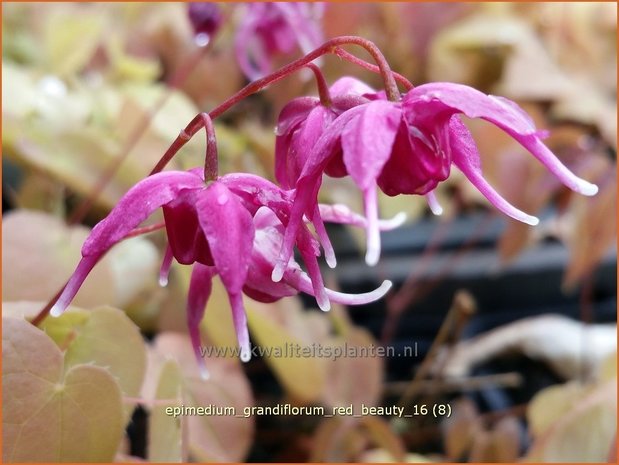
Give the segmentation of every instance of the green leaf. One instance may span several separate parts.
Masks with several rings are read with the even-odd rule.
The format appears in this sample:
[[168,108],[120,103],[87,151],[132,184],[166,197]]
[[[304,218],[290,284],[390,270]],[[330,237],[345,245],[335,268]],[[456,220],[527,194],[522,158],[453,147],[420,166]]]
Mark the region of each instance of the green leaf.
[[65,374],[62,354],[51,339],[41,331],[22,319],[14,318],[3,318],[3,362],[2,366],[3,390],[3,462],[111,462],[121,440],[124,426],[121,391],[114,378],[103,368],[86,365],[72,366]]
[[[104,307],[89,311],[81,311],[87,314],[87,318],[82,325],[73,327],[74,335],[65,353],[65,367],[91,363],[97,366],[104,367],[116,378],[124,395],[130,397],[138,397],[146,369],[146,355],[145,344],[137,326],[120,310],[108,307]],[[45,321],[49,324],[66,317],[72,318],[73,312],[69,312],[59,318],[49,318]],[[126,420],[128,421],[134,406],[128,404],[125,406]]]
[[167,360],[161,369],[159,380],[154,399],[162,401],[168,399],[172,402],[161,405],[154,405],[150,411],[148,427],[148,457],[151,462],[181,462],[186,460],[183,448],[183,425],[184,419],[180,417],[174,418],[165,413],[167,407],[181,406],[182,402],[182,376],[179,365],[174,360]]

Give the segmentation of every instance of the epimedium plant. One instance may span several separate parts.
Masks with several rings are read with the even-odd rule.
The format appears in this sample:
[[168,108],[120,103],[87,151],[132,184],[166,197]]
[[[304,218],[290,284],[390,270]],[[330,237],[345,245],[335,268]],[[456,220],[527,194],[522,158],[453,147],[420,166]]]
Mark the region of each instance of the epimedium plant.
[[[484,119],[504,130],[534,155],[569,188],[586,195],[594,195],[596,187],[574,176],[543,144],[544,133],[537,130],[529,117],[512,101],[483,94],[470,87],[448,83],[427,84],[416,87],[391,69],[379,48],[361,37],[343,36],[323,42],[309,18],[321,13],[283,4],[248,5],[249,12],[236,40],[236,54],[249,79],[257,79],[208,113],[202,113],[189,123],[149,175],[130,189],[83,243],[81,262],[61,292],[32,322],[53,329],[54,323],[75,313],[63,313],[92,269],[113,245],[127,238],[165,228],[168,244],[161,268],[160,283],[165,284],[173,260],[193,267],[187,297],[187,322],[194,354],[203,377],[221,368],[205,364],[199,350],[201,344],[199,325],[210,295],[213,276],[218,275],[227,291],[242,360],[249,359],[250,345],[242,294],[266,304],[302,292],[315,296],[319,307],[327,311],[332,303],[361,304],[381,298],[392,285],[387,280],[375,291],[360,295],[347,295],[326,288],[318,263],[322,248],[328,266],[336,266],[335,254],[325,229],[324,222],[350,224],[367,230],[367,264],[377,264],[380,254],[380,230],[398,226],[401,217],[390,221],[379,220],[376,199],[378,189],[391,196],[403,194],[424,195],[435,214],[442,211],[432,190],[449,176],[452,163],[502,212],[525,223],[536,224],[536,219],[512,207],[484,180],[475,143],[459,116]],[[282,109],[276,130],[275,175],[278,185],[249,173],[219,174],[217,139],[212,121],[245,98],[304,68],[310,68],[316,79],[319,97],[297,97]],[[323,176],[350,177],[363,193],[366,216],[357,215],[344,205],[323,205],[317,202]],[[325,54],[334,54],[382,76],[385,89],[378,91],[356,79],[344,76],[329,87],[316,63]],[[205,166],[186,171],[162,171],[172,158],[201,128],[207,132]],[[216,9],[206,12],[194,3],[190,11],[197,33],[205,40],[216,33],[221,17]],[[158,399],[175,398],[183,381],[173,366],[165,365],[163,372],[170,376],[156,388]],[[47,377],[73,387],[81,369],[70,367],[62,374],[58,352],[44,346],[52,355],[55,372]],[[290,51],[294,41],[307,55],[272,73],[271,55]],[[107,392],[105,403],[118,411],[119,393],[103,370],[91,370]],[[340,48],[349,44],[366,48],[377,65],[364,62]],[[165,222],[140,229],[141,222],[161,207]],[[116,422],[105,442],[113,445],[120,438],[123,422]],[[73,398],[78,399],[98,394],[95,389],[85,393],[75,388]],[[21,325],[15,331],[37,338],[31,327]],[[259,38],[259,49],[249,49],[248,34]],[[123,395],[137,396],[136,388],[121,386]],[[157,428],[166,428],[159,409],[155,413]],[[296,246],[305,269],[292,256]],[[164,351],[173,352],[179,347],[169,342]],[[182,367],[186,371],[196,370],[194,363]],[[110,459],[104,453],[87,458]],[[85,460],[69,453],[63,458]],[[48,312],[61,318],[45,319]],[[87,312],[77,312],[85,321]],[[109,372],[120,377],[113,366]],[[76,360],[88,363],[84,355]]]
[[[89,236],[82,249],[82,260],[49,311],[56,317],[64,311],[93,267],[110,247],[126,237],[148,232],[156,228],[136,229],[154,210],[163,207],[165,221],[157,227],[166,228],[169,244],[161,270],[161,280],[164,284],[173,257],[180,263],[194,266],[188,297],[187,322],[196,356],[204,377],[208,376],[199,352],[200,342],[199,326],[210,291],[210,279],[217,273],[227,289],[242,360],[250,359],[250,343],[241,293],[266,303],[302,291],[314,296],[322,310],[329,310],[330,299],[348,304],[366,303],[382,297],[392,285],[388,282],[368,295],[348,296],[326,290],[317,259],[322,247],[328,266],[335,267],[336,259],[323,222],[333,220],[324,207],[322,214],[317,198],[323,173],[338,177],[349,175],[363,192],[366,219],[361,220],[367,232],[367,264],[376,265],[381,251],[376,193],[379,188],[388,195],[412,194],[427,195],[434,211],[441,211],[431,191],[448,177],[452,162],[502,213],[532,225],[539,221],[509,204],[483,178],[477,148],[460,115],[487,120],[505,131],[533,154],[568,188],[585,195],[594,195],[598,188],[575,175],[541,142],[546,133],[538,131],[530,118],[516,103],[501,97],[489,96],[467,86],[449,83],[433,83],[415,87],[400,76],[406,88],[401,94],[394,74],[380,50],[371,42],[355,35],[332,38],[301,58],[268,75],[253,82],[208,113],[201,113],[181,132],[149,176],[132,188]],[[307,66],[316,74],[320,99],[302,98],[286,106],[278,122],[277,175],[280,187],[252,174],[234,173],[221,176],[218,172],[217,143],[212,120],[245,98]],[[352,78],[342,79],[329,88],[313,61],[331,52],[348,59],[348,53],[338,53],[344,45],[357,45],[368,51],[377,65],[362,65],[381,74],[385,89],[378,93]],[[204,167],[184,172],[161,172],[177,151],[203,127],[206,133],[206,153]],[[307,269],[307,275],[291,257],[296,245]],[[356,221],[351,215],[340,215],[335,221],[350,224]],[[307,222],[314,226],[316,237],[307,229]]]

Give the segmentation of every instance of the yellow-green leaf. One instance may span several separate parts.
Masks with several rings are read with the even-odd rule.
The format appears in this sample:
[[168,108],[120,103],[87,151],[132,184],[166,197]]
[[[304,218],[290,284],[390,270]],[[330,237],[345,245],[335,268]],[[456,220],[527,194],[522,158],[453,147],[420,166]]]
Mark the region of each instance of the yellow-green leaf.
[[113,459],[122,437],[124,424],[121,391],[113,376],[103,368],[87,365],[72,366],[65,374],[62,353],[48,336],[24,320],[16,318],[3,318],[3,362],[2,366],[3,390],[3,462],[108,462]]
[[182,376],[179,365],[174,360],[167,360],[162,367],[159,377],[159,381],[155,395],[155,401],[162,401],[161,405],[155,403],[150,411],[148,429],[148,457],[151,462],[181,462],[186,460],[183,448],[183,433],[182,428],[184,420],[181,416],[174,418],[166,413],[166,409],[170,407],[179,407],[182,403]]

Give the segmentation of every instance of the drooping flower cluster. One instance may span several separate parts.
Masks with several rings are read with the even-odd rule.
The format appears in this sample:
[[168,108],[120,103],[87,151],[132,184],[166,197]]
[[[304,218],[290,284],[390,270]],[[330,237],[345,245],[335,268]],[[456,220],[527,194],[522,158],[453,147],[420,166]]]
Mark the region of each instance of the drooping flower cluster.
[[[157,209],[162,208],[169,245],[163,260],[160,281],[165,285],[173,258],[182,264],[193,266],[187,305],[187,322],[195,354],[205,376],[206,370],[200,352],[200,338],[199,327],[211,289],[211,281],[215,274],[219,276],[228,294],[242,359],[247,361],[250,356],[250,343],[242,297],[243,293],[259,301],[270,302],[302,292],[315,296],[320,307],[324,310],[330,309],[330,301],[352,305],[363,304],[379,299],[389,290],[391,283],[386,280],[377,290],[365,294],[351,295],[332,291],[324,286],[317,259],[319,252],[318,244],[306,226],[301,226],[296,243],[307,269],[307,275],[294,260],[290,260],[285,269],[281,282],[274,283],[269,278],[279,251],[284,226],[290,214],[290,193],[259,177],[248,174],[230,174],[205,183],[203,169],[195,169],[187,172],[172,171],[155,174],[146,178],[129,190],[106,218],[95,226],[82,248],[82,259],[51,311],[51,315],[59,315],[65,310],[94,266],[111,247],[124,238]],[[343,208],[321,206],[321,210],[327,219],[334,222],[364,225],[363,218]],[[397,222],[386,222],[381,225],[386,229],[397,226]]]
[[[160,283],[165,284],[173,260],[193,267],[187,302],[187,321],[192,344],[203,374],[207,373],[200,352],[200,325],[211,290],[211,279],[218,274],[228,294],[242,359],[247,361],[251,352],[242,294],[265,303],[303,292],[314,296],[320,308],[328,311],[331,301],[354,305],[378,300],[391,288],[388,280],[372,292],[352,296],[325,288],[317,257],[322,246],[327,264],[333,268],[337,261],[324,222],[350,224],[367,229],[366,263],[374,265],[380,257],[380,231],[400,225],[401,216],[385,222],[378,219],[377,196],[378,189],[391,196],[402,194],[424,195],[435,214],[441,211],[432,190],[449,176],[453,163],[493,205],[508,216],[533,225],[539,220],[513,207],[484,180],[477,146],[460,116],[484,119],[507,132],[571,189],[585,195],[594,195],[598,188],[572,174],[542,142],[545,133],[537,130],[529,116],[512,101],[484,94],[461,84],[439,83],[420,85],[400,96],[388,66],[377,50],[359,38],[344,37],[339,40],[369,47],[386,76],[386,91],[377,92],[356,78],[340,78],[329,89],[314,65],[321,96],[296,98],[281,110],[276,131],[275,176],[280,186],[252,174],[218,174],[216,139],[211,119],[249,94],[248,86],[208,114],[199,114],[174,142],[150,175],[128,191],[109,215],[94,228],[82,248],[82,259],[50,312],[56,316],[64,311],[93,267],[112,246],[129,235],[155,211],[162,207],[168,243],[160,274]],[[315,45],[320,36],[310,23],[301,20],[315,7],[306,4],[260,3],[247,5],[248,15],[237,40],[237,52],[249,75],[255,77],[270,69],[270,52],[287,50],[296,40],[302,47]],[[350,176],[363,194],[365,216],[357,215],[343,205],[327,206],[317,203],[323,174],[337,177]],[[208,133],[205,167],[183,172],[158,172],[201,127]],[[200,28],[211,28],[212,10],[194,10],[194,21]],[[319,55],[320,49],[299,62],[298,70]],[[249,51],[249,34],[259,37],[257,48]],[[296,246],[303,264],[296,263],[293,255]],[[325,53],[333,47],[335,39],[325,44]],[[273,73],[273,81],[283,77]],[[266,78],[259,85],[269,85]]]
[[319,22],[323,14],[324,6],[323,2],[256,2],[246,4],[243,12],[243,16],[236,35],[235,44],[235,50],[238,62],[244,74],[251,80],[259,79],[273,70],[272,60],[276,55],[291,53],[297,46],[306,54],[323,42],[323,33]]
[[[292,102],[282,111],[278,133],[277,170],[278,179],[286,185],[295,187],[294,205],[273,279],[278,281],[291,255],[297,230],[305,214],[319,228],[323,222],[316,210],[317,196],[323,173],[338,177],[350,175],[363,194],[367,224],[367,263],[373,265],[379,260],[380,242],[376,194],[378,188],[388,195],[411,194],[432,195],[432,190],[449,176],[451,165],[456,165],[476,188],[497,208],[508,216],[531,225],[537,224],[538,219],[519,210],[497,193],[483,177],[479,153],[471,134],[461,120],[459,115],[486,120],[505,131],[528,150],[569,188],[584,195],[595,195],[597,187],[575,176],[542,142],[545,133],[537,130],[531,119],[516,103],[504,98],[487,95],[465,85],[449,83],[433,83],[419,86],[409,91],[397,102],[387,100],[384,93],[368,92],[366,85],[348,83],[344,91],[331,89],[338,100],[358,103],[343,111],[341,107],[321,108],[319,101],[298,99]],[[437,209],[434,199],[430,198],[430,205]]]

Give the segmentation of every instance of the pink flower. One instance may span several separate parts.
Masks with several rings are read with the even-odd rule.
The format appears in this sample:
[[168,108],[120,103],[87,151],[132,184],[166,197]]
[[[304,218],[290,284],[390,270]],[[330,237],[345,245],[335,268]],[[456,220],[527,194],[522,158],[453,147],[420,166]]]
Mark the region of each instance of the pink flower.
[[[515,103],[504,98],[486,95],[465,85],[446,83],[433,83],[415,87],[398,102],[387,101],[377,93],[370,102],[355,106],[339,115],[322,133],[309,152],[297,181],[293,209],[285,235],[283,247],[272,278],[278,280],[291,254],[297,228],[305,213],[310,218],[316,207],[316,197],[323,174],[329,165],[338,164],[349,174],[363,193],[367,223],[367,263],[373,265],[379,260],[380,244],[376,198],[377,187],[390,196],[401,194],[431,194],[433,189],[448,177],[453,162],[492,204],[508,216],[532,225],[537,224],[538,219],[519,210],[510,204],[486,182],[482,174],[479,153],[470,133],[460,119],[460,114],[473,118],[482,118],[504,130],[537,158],[570,189],[585,195],[595,195],[598,187],[579,178],[566,168],[542,142],[544,133],[537,130],[529,116]],[[429,198],[434,211],[437,207],[433,199]]]
[[246,3],[243,19],[239,27],[235,41],[235,47],[237,59],[245,75],[251,80],[259,79],[272,71],[272,57],[277,54],[291,53],[297,45],[306,54],[323,42],[323,34],[319,23],[325,6],[320,2],[303,3],[273,2]]
[[[374,90],[361,81],[351,77],[343,77],[335,82],[329,89],[329,105],[323,105],[318,97],[301,97],[293,99],[280,112],[276,129],[275,164],[275,176],[279,184],[286,189],[293,189],[307,161],[309,154],[308,147],[313,147],[324,132],[335,119],[344,112],[355,106],[368,102],[367,96],[374,95]],[[326,173],[333,176],[343,175],[340,164],[335,164],[326,166]]]
[[[152,175],[130,189],[105,219],[95,226],[82,248],[82,259],[50,312],[57,317],[65,310],[96,263],[115,244],[124,238],[158,208],[162,207],[169,245],[163,260],[160,281],[164,286],[173,258],[182,264],[193,265],[187,308],[187,322],[194,350],[203,374],[207,373],[200,352],[200,338],[199,327],[211,289],[211,278],[218,274],[227,292],[231,307],[242,359],[248,361],[251,352],[242,292],[261,301],[272,301],[301,291],[315,296],[321,309],[329,310],[330,300],[350,304],[361,304],[381,298],[392,285],[388,281],[375,291],[360,295],[348,295],[325,289],[317,260],[319,253],[318,243],[305,225],[301,225],[296,243],[307,269],[307,275],[293,259],[285,268],[282,283],[270,283],[270,277],[291,207],[290,193],[257,176],[246,174],[230,174],[205,183],[203,169],[195,169],[187,172],[168,171]],[[362,224],[362,219],[341,211],[335,221]]]
[[[318,97],[302,97],[294,99],[283,108],[279,116],[276,130],[275,167],[275,175],[277,180],[283,188],[289,189],[293,188],[306,164],[310,152],[307,148],[314,146],[325,131],[338,116],[353,107],[370,102],[366,97],[375,98],[374,90],[361,81],[351,77],[344,77],[335,82],[329,89],[328,105],[323,104]],[[324,250],[327,264],[333,268],[336,264],[335,254],[328,237],[319,211],[315,208],[308,215],[316,230]],[[327,174],[336,177],[344,176],[347,172],[339,159],[335,158],[332,162],[327,163],[324,169]]]
[[189,3],[187,13],[192,27],[194,31],[196,43],[199,45],[206,45],[216,33],[221,25],[223,19],[220,7],[217,3],[211,2],[193,2]]

